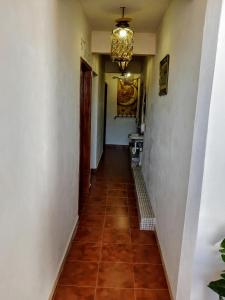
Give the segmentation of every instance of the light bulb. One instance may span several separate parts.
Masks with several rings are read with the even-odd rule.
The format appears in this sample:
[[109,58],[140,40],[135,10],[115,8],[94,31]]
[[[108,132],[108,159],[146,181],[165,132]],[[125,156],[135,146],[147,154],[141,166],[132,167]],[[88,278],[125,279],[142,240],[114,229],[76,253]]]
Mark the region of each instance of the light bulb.
[[121,29],[119,32],[120,37],[122,38],[126,37],[127,33],[128,32],[124,29]]

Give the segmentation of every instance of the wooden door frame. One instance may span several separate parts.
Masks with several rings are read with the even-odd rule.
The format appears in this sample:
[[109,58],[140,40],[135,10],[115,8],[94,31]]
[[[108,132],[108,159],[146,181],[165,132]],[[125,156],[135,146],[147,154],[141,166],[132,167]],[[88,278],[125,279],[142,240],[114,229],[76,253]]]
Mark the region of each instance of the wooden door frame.
[[79,212],[81,211],[82,205],[82,201],[83,197],[89,193],[91,178],[90,179],[91,173],[91,167],[90,163],[91,153],[91,110],[92,88],[92,69],[90,65],[82,58],[80,60],[80,152],[79,175]]
[[105,150],[106,142],[106,127],[107,123],[106,125],[107,121],[107,105],[108,89],[108,85],[105,81],[104,90],[104,128],[103,135],[104,133],[103,140],[103,146]]

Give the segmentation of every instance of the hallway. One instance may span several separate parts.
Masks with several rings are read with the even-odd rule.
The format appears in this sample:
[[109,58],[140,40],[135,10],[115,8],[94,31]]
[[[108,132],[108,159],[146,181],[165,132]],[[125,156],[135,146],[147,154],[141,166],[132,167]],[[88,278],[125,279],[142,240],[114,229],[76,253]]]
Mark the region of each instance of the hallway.
[[58,284],[54,300],[123,300],[169,300],[169,295],[159,252],[154,233],[147,231],[140,231],[138,228],[138,219],[133,181],[129,165],[128,152],[126,147],[107,147],[102,161],[98,170],[94,175],[92,181],[92,188],[88,197],[83,199],[84,203],[80,216],[79,225],[60,278]]

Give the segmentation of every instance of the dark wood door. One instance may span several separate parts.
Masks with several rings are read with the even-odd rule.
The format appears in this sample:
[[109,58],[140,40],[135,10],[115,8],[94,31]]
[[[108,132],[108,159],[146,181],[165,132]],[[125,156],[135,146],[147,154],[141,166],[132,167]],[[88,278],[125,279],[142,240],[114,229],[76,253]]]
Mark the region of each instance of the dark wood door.
[[81,60],[80,84],[80,175],[79,208],[79,212],[82,207],[82,201],[83,197],[89,193],[90,184],[91,180],[90,154],[91,148],[91,96],[92,74],[92,70],[90,66],[85,62]]

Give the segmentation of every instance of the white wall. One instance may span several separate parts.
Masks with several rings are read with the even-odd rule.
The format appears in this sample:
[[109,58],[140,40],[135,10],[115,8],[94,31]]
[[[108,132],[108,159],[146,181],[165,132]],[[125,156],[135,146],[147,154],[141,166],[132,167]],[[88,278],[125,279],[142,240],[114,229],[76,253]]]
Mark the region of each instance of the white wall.
[[99,163],[103,152],[104,124],[104,89],[105,85],[104,74],[103,61],[102,57],[96,54],[97,55],[93,55],[93,61],[92,65],[94,73],[93,77],[92,86],[92,99],[91,122],[91,168],[96,169]]
[[[119,76],[122,74],[116,73],[106,73],[105,76],[105,80],[108,85],[107,106],[107,110],[106,133],[106,144],[119,145],[128,145],[128,134],[131,133],[135,133],[136,131],[136,119],[134,118],[120,118],[114,119],[114,118],[117,114],[117,89],[118,81],[117,79],[113,79],[113,76]],[[141,74],[133,74],[137,76]]]
[[[224,215],[225,209],[225,187],[224,183],[225,173],[225,142],[224,138],[225,118],[225,104],[224,100],[225,96],[225,88],[224,84],[225,70],[225,59],[224,55],[225,43],[225,1],[221,1],[218,1],[216,6],[214,1],[209,1],[208,23],[216,27],[218,21],[220,20],[218,43],[214,39],[214,45],[217,46],[216,59],[212,89],[209,116],[204,170],[202,188],[198,228],[196,244],[196,249],[193,264],[192,277],[191,300],[203,299],[210,300],[218,299],[218,295],[211,291],[207,286],[210,281],[219,279],[219,276],[224,269],[224,264],[221,260],[220,255],[218,251],[219,247],[218,243],[225,238],[225,219]],[[220,19],[220,7],[221,2],[222,2],[222,15]]]
[[[191,1],[185,0],[173,0],[170,5],[163,19],[158,35],[158,43],[157,54],[153,62],[153,80],[149,92],[148,103],[147,128],[145,136],[144,165],[143,172],[154,210],[156,215],[157,225],[157,232],[171,288],[174,298],[176,294],[183,232],[189,177],[193,133],[198,87],[202,41],[206,4],[206,0]],[[159,76],[159,62],[168,54],[170,54],[170,62],[169,91],[167,96],[161,97],[158,96],[159,88],[158,80]]]
[[[64,253],[77,220],[79,163],[79,96],[80,54],[90,59],[88,50],[89,30],[78,1],[66,0],[44,0],[34,1],[22,0],[18,1],[4,0],[0,4],[0,34],[2,43],[0,57],[1,62],[0,75],[0,186],[1,193],[0,208],[0,237],[1,241],[0,254],[0,298],[10,300],[47,300],[49,296]],[[86,42],[81,52],[81,38]]]
[[[209,107],[213,105],[212,92],[213,79],[215,70],[215,60],[217,48],[218,31],[221,9],[221,1],[208,0],[207,9],[202,49],[202,53],[196,111],[192,152],[191,166],[186,209],[180,265],[177,293],[177,299],[189,300],[192,299],[216,299],[207,287],[208,282],[213,279],[215,267],[219,262],[217,249],[213,246],[216,240],[221,239],[217,236],[224,231],[218,229],[217,225],[220,219],[220,215],[224,208],[223,202],[221,199],[214,199],[215,195],[209,199],[215,206],[215,210],[207,205],[208,214],[210,214],[212,228],[216,233],[209,243],[208,236],[211,231],[209,223],[205,223],[203,228],[199,232],[198,228],[199,216],[201,221],[205,208],[203,203],[200,210],[200,203],[204,201],[204,194],[209,192],[202,190],[203,177],[205,166],[207,169],[207,155],[205,158],[207,136],[210,125],[209,121]],[[207,181],[207,187],[211,187],[216,173],[216,169],[212,171],[213,181]],[[201,241],[195,256],[196,238]],[[221,133],[218,131],[213,132],[214,138],[220,138]],[[222,67],[225,61],[220,61]],[[217,187],[214,193],[218,193]],[[217,115],[212,117],[217,119]],[[223,107],[220,106],[221,112]],[[193,275],[193,267],[195,271]],[[216,142],[213,146],[216,147]]]
[[151,109],[152,111],[152,106],[153,102],[151,100],[151,96],[154,72],[154,56],[148,56],[145,58],[145,62],[143,66],[143,75],[144,83],[146,90],[146,98],[147,100],[146,105],[145,118],[144,123],[146,128],[145,129],[146,133],[144,135],[145,137],[144,142],[143,161],[142,168],[142,172],[144,175],[144,179],[146,183],[146,187],[148,191],[148,192],[150,196],[150,184],[149,186],[150,178],[150,171],[149,167],[151,148],[152,142],[151,137],[151,135],[149,139],[148,137],[150,134],[148,125],[152,116]]
[[[135,33],[134,40],[134,54],[137,55],[152,55],[156,54],[156,34],[154,33]],[[111,32],[109,31],[92,31],[92,35],[91,48],[92,53],[106,54],[110,54],[111,48]]]
[[98,85],[99,79],[97,74],[94,74],[92,78],[92,93],[91,112],[91,169],[96,169],[97,161],[96,163],[97,151],[97,143],[96,145],[97,139],[97,121],[98,101]]

